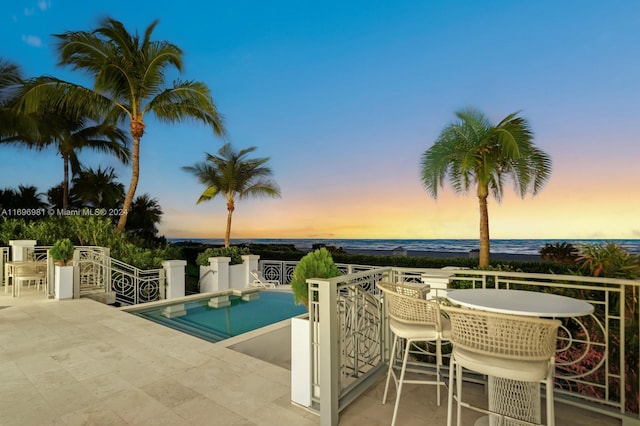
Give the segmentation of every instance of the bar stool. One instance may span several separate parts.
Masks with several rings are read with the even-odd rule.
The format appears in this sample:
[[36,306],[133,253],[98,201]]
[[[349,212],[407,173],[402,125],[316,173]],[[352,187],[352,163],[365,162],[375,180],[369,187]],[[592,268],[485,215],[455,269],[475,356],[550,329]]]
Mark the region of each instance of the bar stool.
[[[440,367],[442,363],[442,341],[449,339],[450,329],[448,320],[442,317],[439,304],[434,301],[424,299],[424,292],[412,285],[396,283],[381,283],[376,285],[384,294],[390,319],[390,328],[394,336],[385,388],[382,403],[386,402],[390,381],[393,376],[396,387],[396,397],[392,421],[395,426],[403,384],[407,383],[416,384],[428,384],[437,386],[437,404],[440,405],[440,386],[447,385],[440,377]],[[419,342],[435,343],[436,371],[434,380],[409,380],[405,378],[409,354],[418,351],[424,354],[431,354],[427,351],[421,349],[415,344]],[[394,372],[394,361],[396,349],[400,339],[404,339],[403,358],[399,378]]]
[[[457,406],[457,425],[461,426],[461,407],[489,414],[491,425],[496,417],[506,424],[529,425],[540,425],[539,413],[540,409],[540,393],[539,384],[544,382],[546,390],[547,426],[554,426],[553,376],[554,376],[557,334],[561,321],[555,320],[495,313],[484,311],[443,306],[442,310],[448,315],[451,322],[451,335],[452,351],[450,359],[447,426],[452,426],[453,402],[455,398]],[[463,369],[489,376],[489,410],[474,406],[462,400],[462,375]],[[454,380],[456,384],[456,392],[454,393]]]

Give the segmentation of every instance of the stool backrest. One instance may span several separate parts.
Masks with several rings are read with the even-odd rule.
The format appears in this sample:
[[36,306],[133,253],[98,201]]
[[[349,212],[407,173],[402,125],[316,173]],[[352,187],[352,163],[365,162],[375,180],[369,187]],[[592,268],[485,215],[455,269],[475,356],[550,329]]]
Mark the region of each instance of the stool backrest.
[[451,325],[451,341],[454,347],[481,354],[491,355],[495,357],[518,360],[541,360],[550,359],[555,356],[558,329],[561,323],[557,320],[495,313],[479,310],[443,306],[442,309],[449,318]]
[[435,326],[438,331],[441,331],[441,313],[439,304],[434,301],[424,299],[424,293],[414,286],[408,286],[404,284],[396,283],[379,282],[375,285],[383,292],[387,305],[389,315],[392,319],[406,323],[421,324],[430,324]]

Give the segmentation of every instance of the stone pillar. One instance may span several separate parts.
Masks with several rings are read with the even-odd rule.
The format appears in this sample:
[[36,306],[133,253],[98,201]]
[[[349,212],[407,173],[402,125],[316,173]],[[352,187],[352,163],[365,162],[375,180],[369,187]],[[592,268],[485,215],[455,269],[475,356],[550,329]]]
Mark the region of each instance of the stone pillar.
[[200,293],[212,292],[229,289],[229,264],[232,258],[228,257],[217,257],[213,258],[209,258],[209,267],[200,267]]
[[10,240],[9,244],[11,247],[11,261],[24,261],[31,260],[27,257],[30,250],[33,254],[37,240]]
[[434,270],[430,270],[429,272],[422,273],[421,276],[422,282],[430,286],[430,290],[427,294],[427,299],[440,298],[445,297],[446,291],[450,282],[449,277],[455,275],[455,272],[445,270],[441,271]]
[[164,260],[162,264],[165,271],[165,286],[166,290],[165,295],[166,300],[185,296],[185,269],[187,262],[184,260]]
[[260,255],[242,255],[241,257],[243,261],[245,278],[242,288],[248,287],[250,283],[255,279],[251,276],[250,272],[259,270],[259,263]]

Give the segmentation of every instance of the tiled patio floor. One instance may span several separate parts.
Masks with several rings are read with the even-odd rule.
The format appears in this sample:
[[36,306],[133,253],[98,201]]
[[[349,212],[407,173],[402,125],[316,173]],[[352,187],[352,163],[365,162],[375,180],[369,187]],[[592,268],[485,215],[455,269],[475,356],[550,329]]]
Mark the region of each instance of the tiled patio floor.
[[[88,299],[62,301],[46,300],[40,292],[25,290],[22,298],[13,298],[0,291],[0,425],[308,425],[319,425],[319,417],[290,404],[290,373],[287,369],[227,348],[228,343],[212,344]],[[408,386],[401,402],[402,413],[398,420],[398,425],[446,425],[446,395],[440,408],[435,406],[435,395],[433,386]],[[344,410],[340,418],[340,425],[389,425],[394,403],[380,404],[384,383],[382,382]],[[557,404],[557,425],[621,425],[620,421]]]

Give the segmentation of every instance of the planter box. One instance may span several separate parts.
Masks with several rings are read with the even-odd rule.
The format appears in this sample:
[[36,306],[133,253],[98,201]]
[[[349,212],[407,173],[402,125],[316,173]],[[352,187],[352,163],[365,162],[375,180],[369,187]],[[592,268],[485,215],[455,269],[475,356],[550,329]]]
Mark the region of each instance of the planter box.
[[55,286],[55,297],[57,300],[66,299],[73,299],[74,279],[74,266],[55,266],[55,276],[54,280]]

